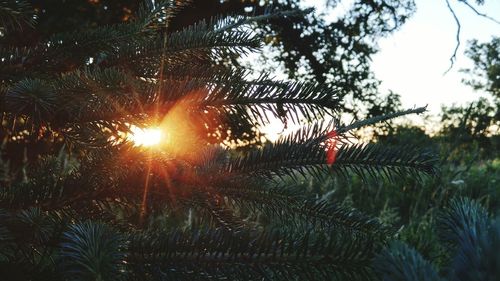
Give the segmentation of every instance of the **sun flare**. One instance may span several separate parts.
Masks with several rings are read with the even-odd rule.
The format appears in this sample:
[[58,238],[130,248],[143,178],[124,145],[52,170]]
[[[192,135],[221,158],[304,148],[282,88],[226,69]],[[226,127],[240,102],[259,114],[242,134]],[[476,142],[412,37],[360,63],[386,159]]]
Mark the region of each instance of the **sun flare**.
[[135,146],[144,146],[149,147],[153,146],[158,145],[162,142],[163,136],[162,129],[153,127],[149,128],[141,128],[134,126],[130,130],[130,134],[126,137],[131,141],[132,141]]

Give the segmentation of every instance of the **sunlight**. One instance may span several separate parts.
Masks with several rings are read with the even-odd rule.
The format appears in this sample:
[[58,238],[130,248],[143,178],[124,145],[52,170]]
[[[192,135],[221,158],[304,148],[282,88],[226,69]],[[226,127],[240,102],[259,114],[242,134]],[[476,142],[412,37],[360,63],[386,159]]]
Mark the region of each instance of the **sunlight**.
[[151,128],[141,128],[134,126],[130,128],[131,133],[126,138],[133,142],[135,146],[144,146],[149,147],[154,146],[160,144],[163,138],[163,133],[161,129],[153,127]]

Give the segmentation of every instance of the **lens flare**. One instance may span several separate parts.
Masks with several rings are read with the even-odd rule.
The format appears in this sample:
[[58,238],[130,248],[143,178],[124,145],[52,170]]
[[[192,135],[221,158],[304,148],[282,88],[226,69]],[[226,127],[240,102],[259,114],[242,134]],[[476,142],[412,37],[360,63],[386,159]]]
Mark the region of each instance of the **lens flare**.
[[328,137],[325,143],[327,147],[326,156],[327,163],[328,165],[332,165],[335,163],[337,155],[338,150],[337,148],[338,136],[336,131],[332,131],[328,133]]

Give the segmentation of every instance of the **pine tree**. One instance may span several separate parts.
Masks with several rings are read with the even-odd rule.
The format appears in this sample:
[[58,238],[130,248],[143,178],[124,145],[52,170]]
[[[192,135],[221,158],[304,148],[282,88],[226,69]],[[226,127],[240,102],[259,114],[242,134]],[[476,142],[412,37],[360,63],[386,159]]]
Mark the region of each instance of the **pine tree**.
[[[51,35],[30,46],[2,46],[0,51],[2,166],[0,197],[0,274],[4,280],[326,280],[369,280],[373,278],[372,258],[393,230],[374,219],[297,188],[304,179],[356,175],[368,181],[379,178],[391,179],[407,173],[416,177],[434,173],[434,156],[414,148],[353,143],[352,130],[408,114],[424,112],[420,108],[345,124],[339,121],[337,109],[341,103],[337,94],[340,90],[312,82],[279,81],[266,73],[254,79],[249,71],[224,63],[224,58],[258,50],[261,41],[251,30],[252,24],[275,18],[295,17],[297,12],[271,11],[267,15],[252,17],[228,16],[202,22],[177,32],[167,32],[168,21],[184,5],[172,0],[146,2],[134,21]],[[230,132],[251,123],[250,130],[257,130],[271,118],[297,124],[306,121],[304,128],[275,142],[240,150]],[[3,33],[21,32],[25,28],[36,28],[35,15],[25,1],[0,1],[0,22]],[[162,144],[154,147],[139,146],[131,140],[134,129],[159,126],[164,134]]]
[[467,198],[454,198],[450,203],[448,208],[439,215],[436,225],[441,244],[444,249],[448,263],[445,267],[438,271],[434,265],[423,257],[419,252],[402,242],[392,242],[378,254],[374,262],[376,270],[386,280],[431,281],[444,280],[473,281],[489,281],[498,280],[499,273],[500,254],[498,250],[500,246],[500,221],[489,218],[486,210],[475,201]]

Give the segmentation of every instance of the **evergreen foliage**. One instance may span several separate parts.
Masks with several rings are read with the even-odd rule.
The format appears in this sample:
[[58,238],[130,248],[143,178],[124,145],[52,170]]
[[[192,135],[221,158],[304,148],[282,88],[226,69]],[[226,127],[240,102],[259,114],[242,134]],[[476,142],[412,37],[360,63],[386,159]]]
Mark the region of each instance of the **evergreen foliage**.
[[[326,11],[341,10],[342,14],[337,17],[325,19],[321,12],[304,14],[294,17],[276,18],[255,24],[253,30],[271,52],[263,52],[256,64],[270,72],[274,72],[273,66],[279,64],[290,79],[313,80],[339,88],[338,94],[349,98],[342,98],[340,108],[358,116],[360,119],[366,115],[372,117],[380,114],[378,105],[385,101],[378,87],[380,83],[372,72],[370,64],[371,58],[378,50],[377,43],[378,39],[389,35],[398,30],[416,10],[415,0],[354,0],[345,5],[340,1],[320,1]],[[141,1],[133,0],[74,0],[70,2],[61,0],[28,0],[37,10],[37,30],[25,29],[22,37],[8,35],[0,38],[0,42],[23,42],[28,45],[36,38],[58,32],[67,32],[90,27],[114,24],[135,19]],[[180,9],[177,16],[171,17],[168,28],[169,32],[179,31],[203,20],[207,21],[219,15],[261,16],[267,14],[271,7],[281,10],[307,11],[305,4],[311,6],[313,2],[307,3],[300,0],[190,0],[189,9]],[[227,56],[218,63],[238,65],[241,61],[237,60],[237,56]],[[238,130],[241,126],[234,125],[230,133],[243,137]],[[244,136],[248,140],[259,140],[259,134]],[[395,107],[385,107],[384,110],[397,111]],[[368,110],[360,110],[360,103]]]
[[[410,113],[422,113],[424,107],[347,124],[338,121],[339,89],[314,82],[277,81],[268,73],[253,79],[244,69],[213,63],[230,55],[238,55],[258,50],[261,41],[251,29],[253,23],[298,16],[298,11],[271,11],[266,15],[251,17],[233,16],[216,18],[170,33],[164,26],[183,6],[177,1],[155,1],[146,3],[131,22],[52,34],[30,46],[2,46],[0,69],[2,122],[0,135],[3,139],[2,174],[0,194],[0,276],[6,280],[202,280],[373,280],[372,258],[394,230],[377,220],[296,187],[303,178],[337,174],[343,177],[354,174],[367,180],[409,175],[435,174],[434,155],[409,147],[389,147],[378,144],[352,144],[351,130]],[[271,144],[239,150],[228,144],[223,132],[250,122],[254,129],[268,123],[269,117],[298,124],[304,121],[312,124]],[[0,1],[3,29],[18,33],[17,27],[34,19],[24,1]],[[166,144],[158,148],[138,147],[125,136],[136,126],[142,128],[153,125],[160,126],[166,131]]]
[[462,281],[477,280],[489,281],[497,280],[500,275],[499,269],[500,255],[498,250],[500,239],[500,230],[498,219],[494,220],[489,218],[487,212],[475,201],[465,198],[455,198],[450,202],[450,206],[443,212],[437,222],[437,227],[440,239],[448,254],[449,264],[439,272],[415,250],[403,243],[393,243],[382,251],[375,259],[375,268],[385,280],[458,280]]

